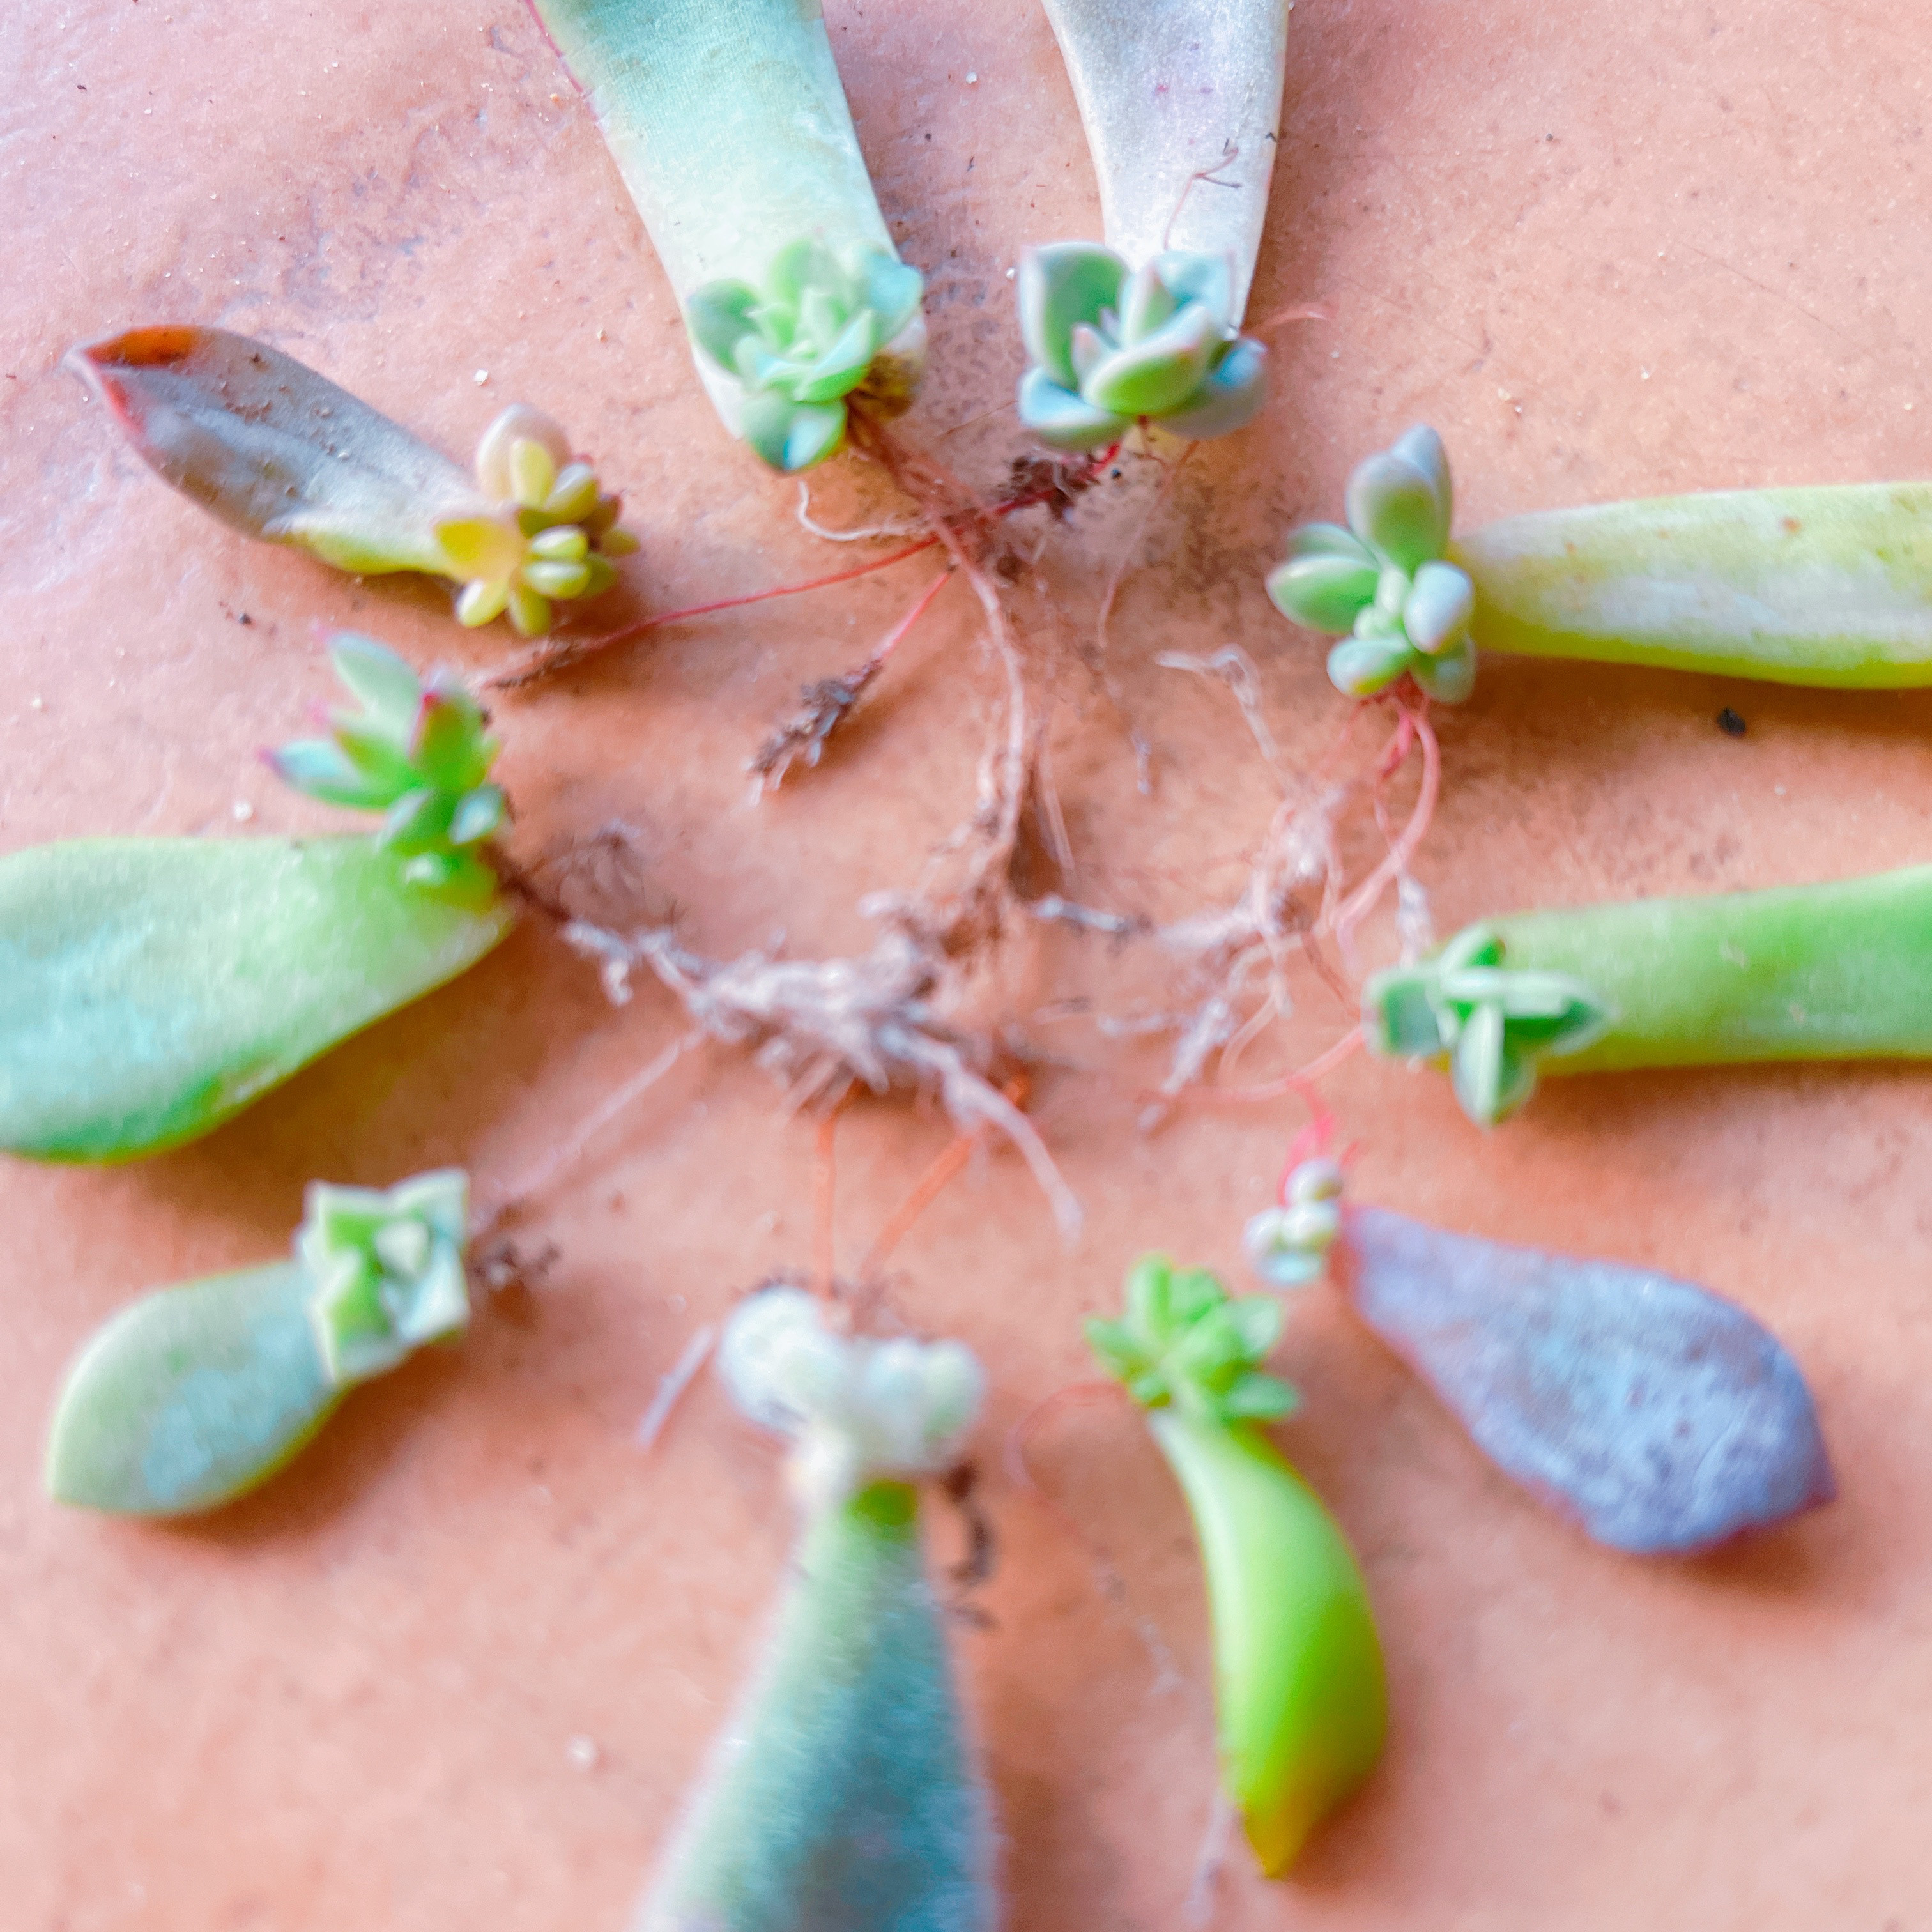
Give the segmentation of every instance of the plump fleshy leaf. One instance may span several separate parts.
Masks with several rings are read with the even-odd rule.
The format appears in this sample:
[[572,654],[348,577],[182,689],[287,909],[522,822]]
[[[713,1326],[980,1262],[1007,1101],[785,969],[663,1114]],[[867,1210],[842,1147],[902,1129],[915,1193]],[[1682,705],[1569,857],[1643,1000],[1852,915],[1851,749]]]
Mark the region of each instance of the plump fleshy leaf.
[[1401,636],[1343,638],[1329,652],[1326,668],[1331,682],[1346,694],[1360,698],[1370,696],[1393,684],[1409,670],[1414,655]]
[[1265,582],[1270,597],[1284,615],[1308,628],[1336,636],[1348,632],[1361,610],[1374,601],[1378,574],[1372,562],[1341,553],[1316,551],[1293,556],[1271,572]]
[[1189,401],[1202,383],[1222,342],[1221,333],[1204,304],[1193,304],[1175,314],[1162,327],[1138,341],[1124,344],[1104,358],[1081,382],[1082,392],[1091,404],[1127,417],[1159,417]]
[[1022,257],[1016,282],[1019,322],[1023,342],[1034,364],[1064,389],[1077,390],[1079,381],[1071,358],[1071,336],[1077,324],[1094,325],[1106,310],[1117,308],[1127,266],[1114,252],[1095,243],[1060,243],[1028,250]]
[[486,871],[472,860],[461,889],[440,893],[408,883],[406,860],[365,838],[316,839],[94,839],[32,848],[0,860],[0,1149],[45,1159],[107,1162],[133,1158],[198,1138],[337,1042],[470,967],[502,940],[514,920]]
[[1402,610],[1403,628],[1413,647],[1426,654],[1435,656],[1466,634],[1474,612],[1474,589],[1466,574],[1454,566],[1436,560],[1424,562],[1415,572]]
[[1746,1312],[1702,1287],[1646,1269],[1558,1256],[1446,1232],[1383,1210],[1356,1209],[1344,1221],[1345,1286],[1360,1316],[1432,1386],[1496,1466],[1606,1544],[1640,1554],[1694,1552],[1832,1499],[1835,1487],[1810,1394],[1796,1364],[1772,1335]]
[[1188,404],[1165,415],[1162,424],[1170,434],[1190,440],[1210,439],[1234,433],[1252,420],[1266,402],[1268,392],[1267,352],[1263,344],[1245,336],[1229,344]]
[[1448,538],[1448,523],[1430,477],[1410,460],[1391,452],[1380,452],[1366,458],[1353,472],[1348,481],[1346,500],[1349,526],[1388,559],[1412,574],[1425,562],[1440,556]]
[[55,1499],[68,1504],[134,1516],[168,1516],[208,1510],[250,1490],[285,1464],[319,1429],[341,1396],[325,1371],[308,1314],[310,1280],[299,1263],[284,1262],[219,1275],[148,1294],[124,1309],[91,1336],[69,1368],[57,1400],[46,1455],[45,1486]]
[[1120,440],[1130,426],[1128,420],[1088,404],[1073,389],[1060,386],[1042,368],[1028,370],[1019,386],[1018,412],[1022,421],[1043,442],[1060,449],[1082,453],[1104,448]]
[[488,511],[466,472],[407,430],[298,362],[257,340],[215,328],[174,326],[142,328],[74,350],[68,362],[106,404],[142,458],[164,478],[231,526],[257,537],[300,545],[340,568],[363,573],[444,569],[436,525]]

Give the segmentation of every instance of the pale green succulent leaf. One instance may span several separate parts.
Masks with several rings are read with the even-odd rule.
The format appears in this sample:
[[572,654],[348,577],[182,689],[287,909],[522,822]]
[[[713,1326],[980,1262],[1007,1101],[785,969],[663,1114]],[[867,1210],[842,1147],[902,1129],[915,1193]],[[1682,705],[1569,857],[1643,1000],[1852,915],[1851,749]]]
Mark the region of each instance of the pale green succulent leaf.
[[1208,308],[1220,332],[1226,333],[1234,327],[1234,264],[1229,254],[1170,250],[1154,257],[1151,265],[1178,304],[1198,300]]
[[1424,562],[1440,557],[1448,537],[1448,526],[1430,478],[1408,459],[1382,451],[1365,459],[1351,475],[1346,491],[1349,526],[1385,558],[1412,574]]
[[1364,1024],[1373,1049],[1391,1058],[1432,1058],[1447,1050],[1448,1042],[1435,1000],[1436,977],[1430,968],[1397,968],[1372,975],[1364,987]]
[[1161,418],[1162,427],[1173,435],[1190,440],[1208,440],[1234,433],[1252,421],[1264,406],[1268,395],[1267,351],[1260,342],[1244,336],[1229,344],[1189,402]]
[[1265,1422],[1281,1420],[1295,1412],[1300,1406],[1300,1396],[1292,1385],[1280,1377],[1252,1369],[1238,1376],[1214,1398],[1214,1411],[1223,1421]]
[[1030,250],[1022,257],[1018,278],[1018,305],[1022,338],[1032,363],[1062,388],[1077,391],[1080,382],[1072,359],[1071,340],[1076,324],[1096,324],[1104,311],[1117,307],[1127,268],[1120,256],[1100,244],[1076,242]]
[[1436,504],[1439,523],[1445,538],[1453,527],[1454,496],[1450,472],[1444,445],[1438,433],[1428,425],[1417,424],[1402,434],[1390,447],[1390,453],[1412,466],[1427,480]]
[[1207,374],[1223,337],[1204,304],[1193,302],[1177,313],[1167,323],[1140,341],[1117,349],[1082,378],[1081,392],[1089,402],[1122,416],[1160,417],[1189,400]]
[[1022,420],[1040,440],[1054,447],[1078,453],[1101,450],[1120,440],[1131,425],[1127,419],[1094,407],[1072,389],[1060,386],[1042,368],[1028,370],[1020,384],[1018,412]]
[[1464,703],[1474,691],[1478,668],[1478,656],[1473,639],[1467,633],[1433,656],[1418,653],[1409,668],[1418,684],[1427,696],[1444,704]]
[[1279,610],[1292,620],[1315,631],[1338,635],[1348,632],[1362,610],[1374,600],[1377,574],[1373,566],[1342,554],[1316,553],[1293,556],[1270,572],[1265,582],[1268,594]]
[[1329,652],[1326,668],[1330,680],[1344,694],[1358,698],[1371,696],[1395,682],[1421,660],[1400,634],[1378,637],[1352,636],[1342,640]]
[[393,730],[400,740],[412,724],[421,694],[421,685],[413,670],[401,656],[371,638],[345,631],[332,638],[329,650],[331,664],[338,680],[374,718]]
[[791,386],[794,399],[802,404],[826,404],[841,398],[862,383],[880,345],[879,322],[872,310],[862,308],[815,362],[800,374]]
[[333,740],[296,740],[267,753],[265,760],[282,782],[307,796],[352,809],[383,809],[396,796],[393,788],[359,768]]
[[1180,305],[1163,282],[1155,266],[1150,262],[1131,272],[1121,285],[1118,301],[1120,340],[1133,344],[1154,334],[1172,317]]
[[1467,633],[1475,610],[1474,587],[1467,574],[1455,566],[1432,560],[1421,565],[1415,572],[1402,611],[1404,628],[1414,648],[1430,656],[1436,655]]

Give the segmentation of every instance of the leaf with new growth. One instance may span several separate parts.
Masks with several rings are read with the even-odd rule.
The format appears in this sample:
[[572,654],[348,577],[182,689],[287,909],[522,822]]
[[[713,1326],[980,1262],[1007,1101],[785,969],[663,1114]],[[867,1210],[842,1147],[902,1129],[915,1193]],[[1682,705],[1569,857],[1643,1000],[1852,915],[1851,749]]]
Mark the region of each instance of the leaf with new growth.
[[0,859],[0,1149],[44,1159],[106,1162],[149,1154],[202,1136],[339,1041],[469,968],[508,934],[515,916],[482,850],[506,814],[502,792],[488,777],[497,747],[469,694],[445,678],[423,686],[403,661],[367,639],[339,639],[334,663],[361,708],[335,713],[330,737],[288,746],[272,760],[288,782],[315,796],[386,815],[377,834],[320,838],[99,838],[32,848]]
[[1430,961],[1372,975],[1364,989],[1364,1026],[1373,1049],[1392,1056],[1416,1059],[1448,1058],[1457,1098],[1470,1119],[1492,1126],[1522,1104],[1534,1089],[1540,1059],[1580,1052],[1604,1034],[1615,1017],[1614,1010],[1584,981],[1569,974],[1520,968],[1508,964],[1503,941],[1490,928],[1478,926],[1466,929]]
[[1268,593],[1284,615],[1311,629],[1343,637],[1328,656],[1328,675],[1339,689],[1356,698],[1371,696],[1409,675],[1426,694],[1446,703],[1460,703],[1473,689],[1477,658],[1470,628],[1475,610],[1474,591],[1466,572],[1445,559],[1453,516],[1453,489],[1446,454],[1437,432],[1419,425],[1358,466],[1347,484],[1347,526],[1316,522],[1294,532],[1288,559],[1268,578]]
[[463,1258],[467,1236],[467,1177],[452,1169],[418,1176],[387,1191],[311,1184],[292,1261],[236,1271],[153,1292],[124,1309],[88,1340],[69,1370],[58,1400],[46,1451],[46,1486],[60,1502],[121,1514],[166,1517],[210,1509],[250,1491],[278,1471],[316,1433],[350,1387],[394,1367],[422,1343],[460,1335],[470,1316]]
[[591,466],[572,458],[560,429],[537,411],[513,405],[485,432],[473,476],[412,434],[296,359],[247,336],[193,326],[142,328],[72,350],[68,362],[106,404],[142,458],[166,481],[228,525],[250,536],[304,548],[336,568],[364,575],[415,570],[464,582],[458,613],[465,624],[483,624],[506,609],[525,635],[548,629],[551,600],[594,596],[616,580],[610,560],[635,545],[616,525],[619,500],[602,492]]
[[1046,443],[1072,451],[1096,451],[1119,442],[1136,422],[1150,422],[1190,440],[1228,434],[1250,421],[1266,398],[1265,351],[1258,341],[1240,335],[1235,320],[1232,263],[1225,257],[1167,250],[1132,271],[1119,256],[1098,244],[1072,242],[1030,250],[1022,260],[1018,284],[1021,330],[1031,363],[1018,389],[1021,418]]

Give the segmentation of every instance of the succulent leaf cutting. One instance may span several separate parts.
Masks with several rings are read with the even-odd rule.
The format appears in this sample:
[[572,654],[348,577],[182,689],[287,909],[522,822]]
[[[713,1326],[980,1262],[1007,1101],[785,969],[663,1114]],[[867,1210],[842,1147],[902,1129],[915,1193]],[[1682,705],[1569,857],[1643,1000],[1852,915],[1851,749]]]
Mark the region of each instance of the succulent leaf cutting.
[[616,523],[620,508],[551,418],[525,405],[511,405],[484,431],[472,476],[414,434],[305,365],[262,342],[218,329],[174,326],[142,328],[74,350],[68,362],[105,403],[141,457],[164,479],[228,525],[252,536],[304,548],[335,568],[364,575],[416,570],[460,582],[457,614],[466,626],[480,626],[505,611],[527,636],[548,630],[553,602],[597,596],[616,580],[610,560],[637,547]]
[[1426,694],[1446,703],[1461,702],[1473,690],[1477,657],[1470,628],[1475,610],[1474,590],[1466,572],[1445,559],[1453,518],[1453,490],[1446,453],[1436,430],[1419,425],[1357,466],[1347,485],[1347,526],[1318,522],[1303,526],[1292,537],[1289,557],[1268,578],[1268,593],[1285,615],[1311,629],[1342,637],[1327,660],[1329,676],[1339,689],[1352,696],[1366,698],[1410,676]]
[[123,1309],[88,1338],[67,1372],[50,1426],[46,1457],[46,1488],[61,1502],[118,1514],[167,1517],[211,1510],[253,1490],[283,1467],[313,1437],[352,1386],[394,1368],[422,1344],[460,1335],[470,1316],[464,1258],[467,1234],[467,1177],[458,1169],[420,1174],[387,1191],[312,1183],[292,1258],[150,1292]]
[[1065,243],[1030,250],[1022,260],[1018,284],[1022,334],[1031,362],[1019,386],[1020,416],[1041,440],[1060,448],[1090,452],[1118,442],[1136,422],[1147,422],[1189,440],[1226,435],[1250,422],[1266,398],[1266,351],[1257,340],[1240,335],[1234,306],[1233,262],[1226,256],[1167,250],[1133,269],[1111,249],[1092,243]]
[[865,382],[878,350],[898,335],[919,312],[924,286],[920,274],[881,248],[860,244],[840,254],[809,237],[779,251],[760,286],[739,280],[718,280],[695,290],[686,304],[687,324],[695,345],[722,371],[736,378],[744,392],[740,426],[746,440],[764,462],[785,474],[803,470],[837,452],[844,441],[848,394]]
[[1435,958],[1416,967],[1391,969],[1374,976],[1364,994],[1371,1046],[1390,1056],[1420,1060],[1448,1057],[1456,1098],[1471,1120],[1491,1126],[1522,1105],[1534,1090],[1540,1059],[1579,1052],[1603,1036],[1616,1015],[1593,988],[1572,974],[1508,964],[1503,940],[1492,928],[1478,925],[1457,934]]

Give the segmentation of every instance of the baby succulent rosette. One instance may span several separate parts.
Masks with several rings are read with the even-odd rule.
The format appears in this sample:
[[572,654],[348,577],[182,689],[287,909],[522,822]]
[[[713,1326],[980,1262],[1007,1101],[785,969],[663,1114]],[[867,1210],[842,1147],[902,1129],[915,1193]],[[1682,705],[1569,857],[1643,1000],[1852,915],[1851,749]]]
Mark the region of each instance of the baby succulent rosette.
[[1364,1025],[1372,1049],[1391,1057],[1448,1060],[1455,1095],[1469,1119],[1492,1126],[1522,1105],[1535,1088],[1540,1059],[1579,1052],[1600,1038],[1617,1019],[1616,1012],[1588,985],[1570,974],[1508,964],[1503,940],[1492,928],[1478,924],[1456,935],[1433,959],[1372,975],[1364,989]]
[[386,814],[378,844],[408,860],[404,876],[411,882],[491,898],[498,881],[478,851],[502,826],[508,808],[503,789],[488,778],[501,742],[487,730],[488,716],[460,680],[439,670],[424,684],[404,660],[372,639],[345,632],[334,640],[330,654],[336,674],[361,706],[330,711],[328,738],[293,742],[267,755],[271,768],[292,788],[329,803]]
[[1319,522],[1301,526],[1291,540],[1289,556],[1268,578],[1268,593],[1286,616],[1313,630],[1342,636],[1327,659],[1328,674],[1338,688],[1352,697],[1370,697],[1408,675],[1429,697],[1448,703],[1462,702],[1474,688],[1477,657],[1470,628],[1475,608],[1473,584],[1462,568],[1444,560],[1452,520],[1453,492],[1446,452],[1436,431],[1419,425],[1356,467],[1346,488],[1347,526]]
[[848,422],[847,396],[864,384],[876,356],[906,328],[919,310],[924,288],[921,274],[881,248],[857,245],[841,254],[812,238],[784,248],[771,262],[762,289],[738,279],[714,280],[694,290],[686,305],[687,326],[700,351],[742,387],[741,433],[768,465],[786,474],[802,471],[836,453],[844,442]]
[[1031,362],[1018,392],[1021,419],[1046,443],[1072,452],[1096,452],[1118,442],[1136,422],[1148,422],[1188,440],[1227,435],[1250,422],[1266,399],[1266,351],[1259,342],[1240,334],[1234,310],[1233,262],[1226,256],[1167,250],[1132,271],[1120,256],[1100,244],[1071,242],[1028,250],[1018,278],[1021,332]]
[[566,434],[553,419],[525,404],[506,408],[488,428],[479,444],[474,464],[477,482],[497,513],[446,520],[435,528],[446,573],[462,583],[455,612],[464,626],[479,628],[506,611],[516,629],[524,636],[542,636],[550,628],[553,602],[596,596],[616,582],[613,560],[636,550],[636,538],[617,526],[622,500],[603,491],[593,466],[572,454]]

